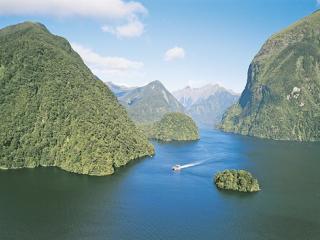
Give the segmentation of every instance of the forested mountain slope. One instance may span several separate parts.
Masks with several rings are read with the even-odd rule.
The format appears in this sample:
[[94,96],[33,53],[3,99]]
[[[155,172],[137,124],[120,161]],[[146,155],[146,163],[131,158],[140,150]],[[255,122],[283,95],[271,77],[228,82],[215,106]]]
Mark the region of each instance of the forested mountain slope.
[[126,112],[105,84],[96,78],[86,66],[77,53],[73,51],[69,43],[63,38],[53,35],[42,24],[26,22],[0,30],[0,163],[0,167],[4,169],[43,166],[56,166],[65,170],[82,174],[99,175],[107,175],[114,172],[114,168],[124,165],[131,160],[148,155],[153,154],[153,148],[128,117]]
[[266,138],[284,140],[311,141],[320,141],[320,40],[320,12],[318,11],[301,20],[284,30],[274,35],[267,40],[253,60],[248,71],[248,75],[247,84],[238,103],[231,108],[224,117],[221,127],[225,131]]

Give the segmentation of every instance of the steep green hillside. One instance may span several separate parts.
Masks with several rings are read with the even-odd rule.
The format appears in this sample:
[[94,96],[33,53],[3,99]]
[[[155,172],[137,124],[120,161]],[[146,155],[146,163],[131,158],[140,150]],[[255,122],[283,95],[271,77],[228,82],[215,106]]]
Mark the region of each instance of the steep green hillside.
[[28,22],[1,29],[0,32],[0,168],[4,169],[43,166],[56,166],[68,171],[84,174],[97,175],[106,175],[114,173],[114,167],[119,167],[134,159],[148,155],[153,154],[153,148],[129,119],[125,111],[108,88],[101,81],[97,79],[85,65],[77,53],[73,51],[70,45],[65,39],[51,34],[42,24]]
[[283,31],[271,37],[262,47],[259,53],[256,55],[249,68],[247,84],[238,103],[231,108],[224,117],[221,128],[226,131],[266,138],[285,140],[312,141],[316,141],[320,140],[320,27],[320,12],[318,11],[294,24]]
[[148,123],[157,121],[161,119],[166,113],[173,112],[185,112],[183,107],[168,90],[164,87],[160,81],[154,81],[145,86],[137,88],[118,98],[121,103],[125,106],[131,118],[138,123]]
[[155,139],[165,141],[183,141],[198,140],[199,136],[198,129],[192,118],[182,113],[166,113],[161,120],[151,124],[145,125],[141,125],[142,128],[147,135],[151,139]]

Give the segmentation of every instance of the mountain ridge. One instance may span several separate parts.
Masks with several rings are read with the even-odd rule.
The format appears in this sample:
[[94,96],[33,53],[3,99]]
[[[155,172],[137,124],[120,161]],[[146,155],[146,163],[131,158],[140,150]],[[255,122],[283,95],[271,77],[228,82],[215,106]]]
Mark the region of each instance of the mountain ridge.
[[159,80],[155,80],[142,87],[138,87],[128,92],[122,96],[118,97],[119,101],[126,108],[128,112],[130,117],[135,121],[140,123],[144,123],[158,121],[163,117],[165,113],[174,112],[184,112],[184,108],[176,99],[164,86]]
[[225,111],[233,104],[237,101],[239,95],[223,87],[218,84],[208,84],[198,88],[192,88],[188,86],[180,90],[173,92],[174,96],[185,106],[187,112],[197,123],[199,125],[207,127],[214,127],[220,122]]
[[153,147],[129,118],[125,110],[119,103],[107,86],[95,77],[66,39],[52,34],[44,25],[38,23],[26,22],[7,27],[0,30],[0,120],[0,168],[5,169],[44,166],[55,166],[70,172],[99,176],[112,174],[115,168],[125,165],[130,161],[154,153]]
[[219,91],[230,91],[223,87],[218,84],[207,84],[201,87],[193,88],[189,86],[186,86],[185,88],[178,90],[172,92],[173,95],[187,108],[196,103],[199,99],[203,100],[208,98],[212,95]]
[[283,30],[271,36],[263,45],[249,66],[247,83],[238,103],[236,104],[226,113],[220,126],[222,130],[247,135],[278,140],[315,141],[320,141],[320,73],[319,66],[320,62],[319,45],[320,29],[319,31],[320,19],[320,12],[318,11],[300,20]]

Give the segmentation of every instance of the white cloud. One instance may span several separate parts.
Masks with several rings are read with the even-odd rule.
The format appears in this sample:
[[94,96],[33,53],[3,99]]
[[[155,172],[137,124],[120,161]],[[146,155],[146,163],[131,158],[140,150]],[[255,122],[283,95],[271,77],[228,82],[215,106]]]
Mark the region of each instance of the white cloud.
[[129,75],[133,72],[138,71],[144,67],[144,65],[142,62],[134,61],[125,58],[119,57],[113,57],[103,56],[97,53],[92,50],[81,45],[76,43],[72,43],[72,48],[82,57],[83,61],[87,64],[94,74],[102,78],[101,76],[107,77],[110,76],[120,76]]
[[126,24],[118,26],[112,26],[106,25],[102,26],[102,30],[103,32],[107,32],[115,35],[120,38],[129,38],[138,37],[142,35],[144,31],[144,26],[139,20],[135,18],[136,19],[130,20]]
[[181,59],[185,58],[185,50],[183,48],[179,47],[176,47],[172,48],[166,51],[164,58],[165,61],[171,61],[179,59]]
[[55,0],[0,0],[0,15],[35,15],[46,16],[67,17],[71,16],[86,17],[103,21],[114,22],[111,27],[107,25],[102,27],[102,31],[112,33],[120,37],[139,37],[144,31],[144,25],[140,20],[140,18],[148,13],[147,9],[139,2],[135,1],[113,0]]
[[132,1],[128,2],[121,0],[76,0],[78,1],[70,0],[11,0],[9,1],[0,1],[0,14],[5,15],[26,14],[63,16],[82,16],[96,18],[113,18],[118,19],[130,17],[139,14],[146,14],[147,10],[141,3]]

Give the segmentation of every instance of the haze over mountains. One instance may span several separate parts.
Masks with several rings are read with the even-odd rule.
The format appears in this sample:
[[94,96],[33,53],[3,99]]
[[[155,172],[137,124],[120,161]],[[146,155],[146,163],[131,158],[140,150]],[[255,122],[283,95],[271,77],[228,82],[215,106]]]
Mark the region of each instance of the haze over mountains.
[[121,85],[117,85],[111,82],[106,82],[106,84],[109,88],[115,95],[117,97],[121,97],[130,91],[135,89],[136,88],[138,87],[129,87]]
[[181,90],[173,92],[172,94],[166,89],[160,81],[154,81],[142,87],[132,87],[120,86],[110,82],[106,83],[118,98],[122,105],[124,105],[128,111],[131,118],[136,122],[143,123],[158,121],[165,113],[174,112],[183,112],[191,116],[196,121],[197,125],[214,128],[216,124],[220,122],[223,114],[226,110],[229,107],[238,100],[239,95],[216,84],[215,85],[209,84],[199,88],[195,88],[187,87]]
[[233,106],[225,116],[221,125],[221,129],[232,132],[265,138],[284,140],[311,141],[316,141],[320,140],[320,49],[319,41],[320,37],[320,12],[317,11],[312,14],[295,23],[282,31],[269,38],[255,57],[249,67],[247,84],[238,103]]
[[199,88],[195,88],[187,87],[181,90],[173,92],[173,95],[183,104],[185,108],[187,113],[196,121],[198,125],[208,127],[213,127],[220,122],[225,111],[239,99],[239,95],[230,90],[225,89],[217,84],[209,84]]
[[193,88],[189,86],[186,87],[180,90],[174,91],[173,94],[183,105],[184,107],[188,108],[198,102],[199,100],[206,99],[211,96],[217,92],[222,91],[227,91],[227,90],[217,84],[208,84],[198,88]]

